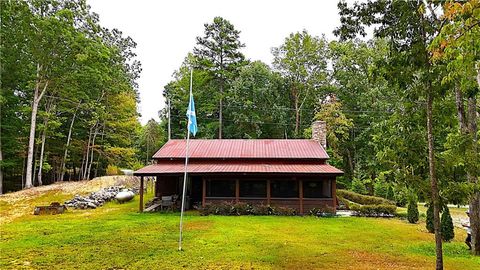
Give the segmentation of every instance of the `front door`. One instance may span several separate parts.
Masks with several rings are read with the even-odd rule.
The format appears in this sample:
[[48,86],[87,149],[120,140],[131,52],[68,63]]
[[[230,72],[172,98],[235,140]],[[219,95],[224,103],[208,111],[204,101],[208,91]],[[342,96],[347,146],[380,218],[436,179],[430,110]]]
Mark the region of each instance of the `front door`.
[[191,179],[190,199],[191,204],[190,204],[192,207],[196,205],[201,205],[202,201],[202,177],[200,176],[192,176]]

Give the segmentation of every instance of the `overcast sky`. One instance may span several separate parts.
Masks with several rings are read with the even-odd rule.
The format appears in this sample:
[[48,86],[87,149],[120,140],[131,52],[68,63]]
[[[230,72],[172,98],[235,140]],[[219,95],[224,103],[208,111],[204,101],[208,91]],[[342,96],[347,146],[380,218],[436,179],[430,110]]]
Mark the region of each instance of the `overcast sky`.
[[195,37],[203,35],[204,23],[212,23],[214,16],[220,16],[230,21],[236,29],[241,31],[240,40],[247,45],[243,50],[246,57],[251,60],[260,60],[270,65],[272,59],[271,48],[279,46],[290,33],[305,29],[311,34],[320,36],[324,33],[329,40],[334,38],[332,31],[340,24],[337,6],[337,0],[311,1],[304,0],[288,1],[271,1],[259,0],[229,1],[213,0],[191,1],[177,0],[173,1],[121,0],[87,0],[93,11],[99,14],[101,26],[120,29],[125,35],[131,36],[138,43],[136,51],[143,68],[139,81],[140,99],[139,109],[142,125],[152,118],[158,119],[158,111],[165,107],[165,102],[162,95],[163,87],[171,80],[173,72],[179,67],[188,52],[192,51],[195,44]]

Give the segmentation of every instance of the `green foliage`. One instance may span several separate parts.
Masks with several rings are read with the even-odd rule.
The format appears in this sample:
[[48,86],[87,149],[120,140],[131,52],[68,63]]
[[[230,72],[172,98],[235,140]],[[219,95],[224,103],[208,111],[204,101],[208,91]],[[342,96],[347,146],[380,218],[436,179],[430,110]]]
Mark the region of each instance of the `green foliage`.
[[[375,196],[385,198],[391,200],[388,196],[390,194],[388,194],[390,186],[386,183],[382,181],[376,181],[374,185],[374,194]],[[393,193],[393,188],[392,191]]]
[[377,205],[351,205],[350,210],[354,211],[356,215],[362,216],[373,217],[391,217],[395,215],[396,213],[396,207],[395,205],[387,204],[379,204]]
[[387,194],[385,198],[391,201],[395,201],[395,195],[393,185],[388,185],[388,187]]
[[327,42],[324,37],[320,38],[309,34],[306,30],[300,32],[292,33],[287,37],[282,45],[272,49],[273,58],[273,65],[276,71],[280,72],[287,82],[288,92],[291,98],[291,108],[295,114],[295,126],[294,135],[300,138],[303,127],[307,127],[311,125],[313,114],[313,109],[317,100],[322,99],[325,95],[320,88],[326,88],[327,78],[327,59],[328,49]]
[[412,192],[411,193],[408,199],[407,218],[407,219],[409,222],[410,223],[417,223],[419,219],[419,214],[416,195]]
[[337,190],[337,195],[339,198],[343,198],[355,203],[363,205],[394,205],[394,202],[388,200],[383,198],[365,195],[359,194],[351,191],[338,189],[340,190]]
[[365,185],[362,180],[358,179],[359,178],[354,178],[352,181],[351,186],[351,190],[354,192],[365,195],[367,192]]
[[[48,205],[52,200],[61,202],[71,198],[78,192],[76,183],[58,183],[69,187],[47,192],[39,192],[13,203],[4,196],[0,196],[0,214],[2,221],[1,229],[2,233],[0,264],[4,269],[19,268],[19,262],[10,258],[22,258],[30,262],[30,268],[49,268],[74,269],[80,266],[90,269],[109,268],[177,269],[180,261],[193,269],[214,268],[283,268],[287,259],[293,268],[301,268],[307,265],[312,268],[352,269],[351,252],[362,252],[362,258],[375,261],[379,269],[390,269],[392,264],[414,269],[420,266],[434,269],[431,237],[426,237],[418,224],[413,227],[398,219],[352,218],[325,218],[286,216],[200,216],[194,211],[187,212],[184,227],[184,252],[177,251],[179,213],[138,213],[138,198],[123,204],[110,202],[93,211],[72,210],[62,215],[48,216],[31,216],[31,209],[36,205]],[[445,244],[444,252],[445,260],[450,261],[449,270],[477,269],[480,259],[476,256],[471,256],[461,240]],[[324,253],[321,261],[314,255],[326,247],[332,247],[341,243],[333,252]],[[23,216],[18,216],[18,204],[30,205]],[[132,250],[136,251],[137,259],[132,262]],[[229,252],[218,252],[219,245]],[[100,182],[95,180],[85,184],[90,185]],[[97,190],[96,185],[86,192]],[[139,232],[144,243],[139,243]],[[112,244],[121,240],[121,245]],[[393,248],[396,256],[391,256]],[[154,195],[150,193],[148,199]]]
[[295,209],[287,207],[275,207],[267,205],[248,204],[242,202],[238,203],[228,202],[221,202],[219,203],[208,203],[203,206],[198,206],[197,209],[201,215],[205,216],[212,215],[234,216],[249,215],[271,215],[288,216],[292,216],[297,215],[297,211]]
[[[98,15],[92,13],[85,0],[65,1],[1,1],[0,54],[2,55],[1,124],[2,170],[9,189],[19,189],[22,184],[17,176],[22,174],[28,141],[34,101],[34,89],[43,90],[44,95],[37,96],[38,112],[34,116],[37,120],[34,148],[40,149],[42,144],[42,134],[46,135],[44,152],[35,151],[34,160],[40,161],[43,153],[43,167],[44,183],[58,182],[65,172],[70,180],[104,174],[109,163],[124,166],[134,163],[136,149],[133,148],[140,127],[137,110],[138,90],[137,81],[141,67],[133,50],[137,44],[129,37],[125,37],[116,29],[110,30],[99,25]],[[123,149],[123,151],[110,151],[113,149]],[[37,176],[38,171],[32,173]]]
[[434,233],[434,216],[433,207],[433,203],[429,203],[428,206],[426,214],[426,228],[428,232],[433,233]]
[[454,228],[452,218],[449,211],[448,207],[444,207],[441,217],[441,232],[443,241],[447,241],[448,242],[454,239]]
[[408,203],[408,190],[404,187],[397,185],[394,190],[395,190],[394,200],[395,200],[397,206],[401,207],[405,207]]
[[[343,164],[338,164],[343,161],[342,157],[346,151],[345,148],[350,140],[350,136],[353,126],[354,128],[353,120],[348,118],[342,111],[342,104],[334,95],[327,100],[318,105],[319,106],[318,111],[314,116],[314,120],[326,121],[327,137],[327,141],[328,147],[331,153],[330,158],[333,162],[333,164],[342,165],[339,167],[344,167]],[[311,128],[307,130],[311,135]]]

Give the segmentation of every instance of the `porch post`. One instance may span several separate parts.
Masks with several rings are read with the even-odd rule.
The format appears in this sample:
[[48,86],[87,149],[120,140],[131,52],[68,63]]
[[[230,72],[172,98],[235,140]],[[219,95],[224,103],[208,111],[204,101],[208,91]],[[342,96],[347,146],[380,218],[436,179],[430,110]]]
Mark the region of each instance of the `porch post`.
[[336,205],[337,201],[336,192],[336,178],[332,178],[334,179],[330,180],[331,182],[331,190],[332,188],[331,192],[333,201],[333,210],[335,214],[336,212]]
[[271,201],[271,190],[270,179],[267,179],[267,204],[270,205]]
[[303,206],[303,180],[299,180],[298,182],[299,186],[299,192],[300,214],[303,214],[304,211]]
[[202,207],[206,206],[205,205],[206,197],[206,182],[205,177],[202,177]]
[[235,200],[237,204],[239,201],[239,179],[234,180],[236,181],[235,184]]
[[143,212],[144,205],[143,204],[144,187],[144,176],[141,176],[140,181],[140,191],[139,189],[140,200],[139,211],[142,212]]

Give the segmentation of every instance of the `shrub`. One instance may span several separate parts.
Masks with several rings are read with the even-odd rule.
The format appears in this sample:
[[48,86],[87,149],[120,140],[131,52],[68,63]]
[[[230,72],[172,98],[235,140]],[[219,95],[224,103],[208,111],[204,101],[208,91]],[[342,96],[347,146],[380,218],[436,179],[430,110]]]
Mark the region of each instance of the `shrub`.
[[113,175],[117,175],[121,174],[121,172],[117,166],[112,165],[108,165],[106,169],[106,174],[110,176]]
[[397,206],[400,207],[404,207],[406,206],[408,202],[408,198],[407,194],[408,194],[407,190],[405,188],[401,188],[397,187],[398,188],[395,188],[394,198]]
[[434,233],[434,216],[433,203],[429,203],[428,206],[428,208],[426,214],[426,228],[430,233]]
[[348,210],[350,209],[349,207],[349,203],[350,205],[349,201],[342,197],[338,196],[337,197],[338,204],[337,207],[339,210]]
[[354,178],[352,182],[351,189],[354,192],[361,194],[367,194],[367,191],[365,185],[360,179]]
[[387,199],[391,201],[395,201],[395,195],[394,190],[392,185],[389,185],[386,198]]
[[418,209],[416,196],[412,193],[409,197],[407,213],[407,219],[409,222],[414,224],[414,223],[418,222],[419,218],[419,213]]
[[297,215],[297,211],[295,209],[288,207],[275,207],[275,215],[284,216],[293,216]]
[[378,197],[387,198],[388,189],[388,185],[385,182],[381,181],[377,181],[374,185],[374,195]]
[[454,238],[454,230],[453,223],[448,207],[444,207],[444,210],[441,217],[441,232],[442,238],[443,240],[448,242]]
[[296,210],[292,208],[286,207],[272,207],[268,205],[251,205],[247,203],[220,202],[218,203],[207,203],[204,207],[200,206],[196,207],[196,208],[202,216],[213,215],[222,215],[229,216],[236,215],[234,216],[243,215],[281,215],[292,216],[297,214]]
[[355,214],[360,216],[375,217],[391,217],[395,215],[396,213],[396,207],[395,205],[387,204],[382,204],[378,205],[353,205],[351,206],[351,210],[355,211]]
[[385,204],[390,205],[388,204],[394,205],[394,202],[388,200],[383,198],[373,196],[363,195],[351,191],[343,190],[337,190],[337,195],[342,198],[353,202],[356,203],[364,205],[378,205]]

